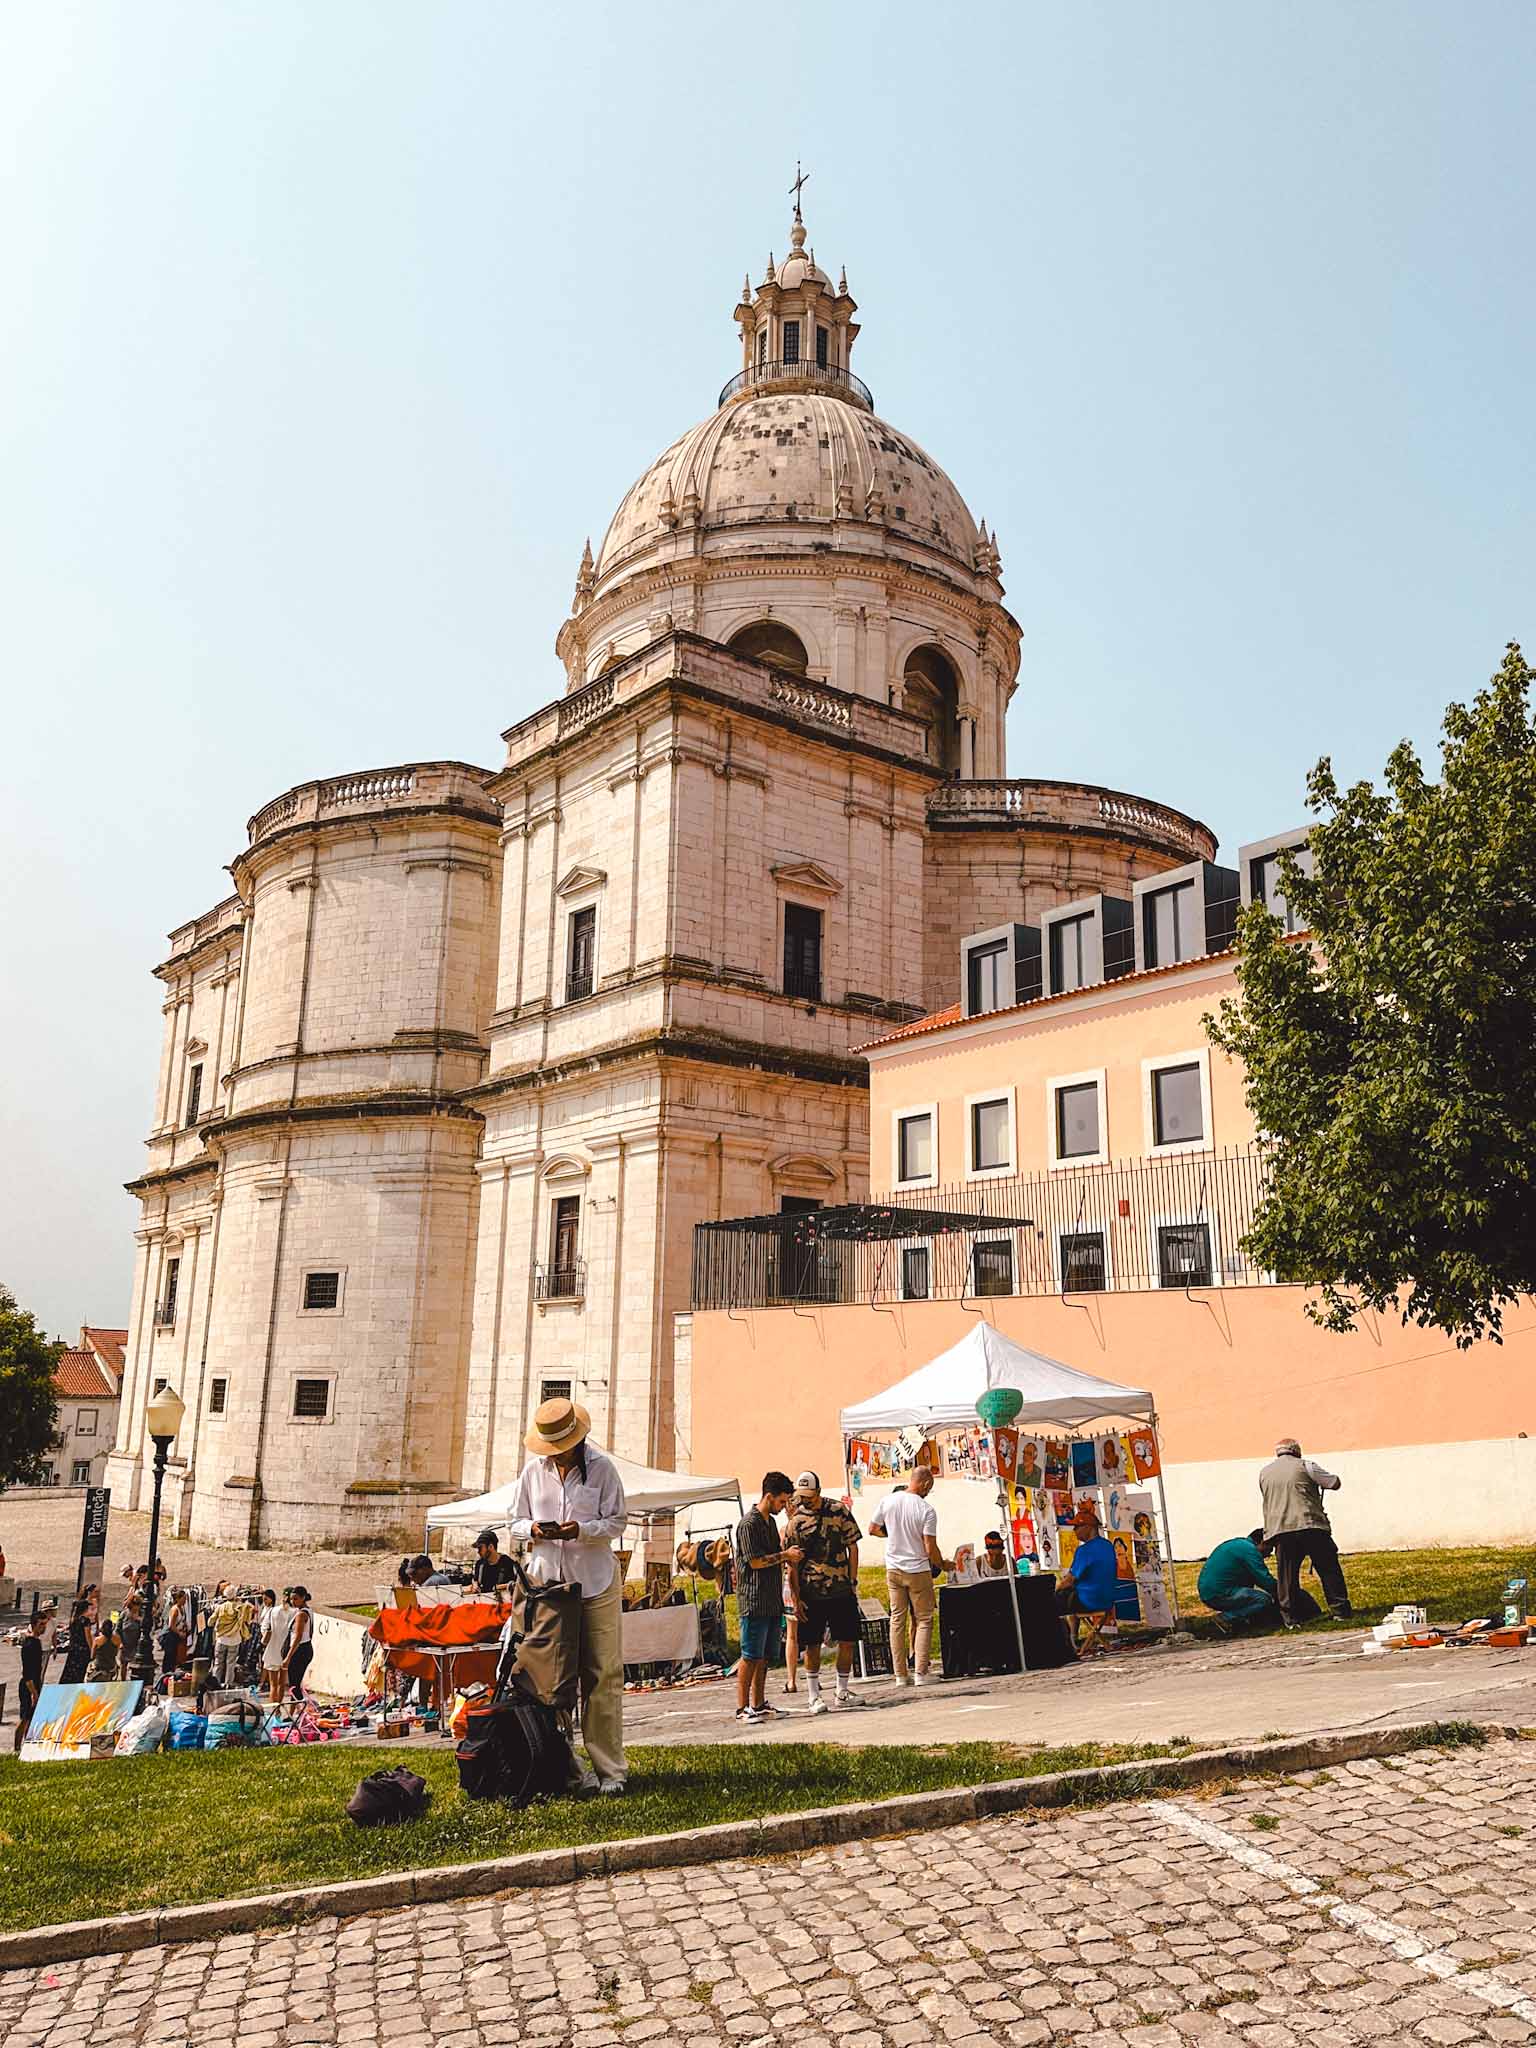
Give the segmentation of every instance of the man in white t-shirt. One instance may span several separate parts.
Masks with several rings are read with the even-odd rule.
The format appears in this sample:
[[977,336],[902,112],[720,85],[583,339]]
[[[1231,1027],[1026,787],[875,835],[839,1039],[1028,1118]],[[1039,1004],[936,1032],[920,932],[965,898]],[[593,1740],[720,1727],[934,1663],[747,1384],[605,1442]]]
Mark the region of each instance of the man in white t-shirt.
[[[953,1569],[952,1561],[943,1558],[937,1540],[937,1511],[926,1499],[934,1484],[934,1473],[924,1465],[913,1469],[905,1488],[892,1493],[877,1509],[870,1531],[886,1538],[886,1572],[890,1606],[890,1637],[893,1666],[898,1682],[905,1686],[927,1683],[935,1606],[934,1571]],[[913,1672],[908,1666],[908,1633],[909,1615],[913,1636]]]

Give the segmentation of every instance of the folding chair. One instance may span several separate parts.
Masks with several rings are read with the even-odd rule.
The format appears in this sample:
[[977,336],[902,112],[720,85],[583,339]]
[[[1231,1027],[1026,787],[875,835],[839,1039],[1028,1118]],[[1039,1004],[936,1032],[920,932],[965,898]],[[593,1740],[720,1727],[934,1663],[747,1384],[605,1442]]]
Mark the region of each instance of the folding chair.
[[1074,1626],[1076,1655],[1081,1659],[1097,1652],[1107,1653],[1110,1646],[1102,1640],[1102,1633],[1107,1624],[1115,1619],[1115,1610],[1110,1608],[1100,1611],[1081,1609],[1074,1610],[1070,1618]]

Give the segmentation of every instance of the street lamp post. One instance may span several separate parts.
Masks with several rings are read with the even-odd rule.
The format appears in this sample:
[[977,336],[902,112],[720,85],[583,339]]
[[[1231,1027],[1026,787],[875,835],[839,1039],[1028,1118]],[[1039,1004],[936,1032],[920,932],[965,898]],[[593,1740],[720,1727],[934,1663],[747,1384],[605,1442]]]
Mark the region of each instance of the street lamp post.
[[146,1693],[153,1684],[155,1675],[155,1629],[158,1589],[156,1577],[162,1489],[169,1451],[185,1413],[185,1406],[175,1390],[166,1385],[149,1404],[145,1419],[154,1444],[153,1495],[145,1608],[137,1654],[132,1667],[132,1677],[142,1682]]

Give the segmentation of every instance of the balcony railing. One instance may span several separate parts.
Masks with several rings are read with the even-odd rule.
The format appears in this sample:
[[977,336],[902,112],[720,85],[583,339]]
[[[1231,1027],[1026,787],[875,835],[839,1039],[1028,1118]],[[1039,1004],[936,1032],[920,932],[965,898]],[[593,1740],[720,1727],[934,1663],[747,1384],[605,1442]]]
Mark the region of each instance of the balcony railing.
[[[1062,1169],[1046,1175],[895,1191],[849,1212],[743,1218],[695,1227],[692,1304],[697,1310],[835,1303],[891,1305],[906,1299],[971,1300],[1004,1294],[1034,1296],[1272,1284],[1272,1276],[1252,1263],[1241,1246],[1266,1185],[1263,1152],[1253,1148]],[[912,1212],[911,1230],[903,1229],[903,1210]]]
[[153,1313],[153,1323],[158,1328],[173,1328],[176,1321],[176,1303],[174,1299],[167,1301],[156,1302]]
[[800,385],[827,390],[830,395],[849,400],[874,411],[872,392],[866,384],[849,370],[819,364],[814,361],[787,361],[777,359],[756,364],[732,377],[721,390],[718,407],[748,390],[789,385]]
[[568,1262],[548,1265],[536,1264],[534,1268],[534,1297],[536,1302],[583,1299],[585,1291],[585,1260],[578,1257]]

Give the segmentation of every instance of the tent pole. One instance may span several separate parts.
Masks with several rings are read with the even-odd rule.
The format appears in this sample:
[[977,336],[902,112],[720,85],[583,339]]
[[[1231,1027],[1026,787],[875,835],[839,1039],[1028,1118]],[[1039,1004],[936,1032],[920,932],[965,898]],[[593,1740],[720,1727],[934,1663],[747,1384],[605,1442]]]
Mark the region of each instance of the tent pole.
[[999,1475],[998,1484],[998,1501],[1005,1538],[1005,1549],[1009,1562],[1010,1596],[1019,1660],[1020,1676],[1027,1671],[1018,1588],[1017,1560],[1014,1556],[1012,1526],[1008,1510],[1005,1485]]
[[1155,1408],[1150,1419],[1158,1454],[1157,1486],[1163,1537],[1164,1575],[1176,1629],[1182,1626],[1178,1597],[1175,1564],[1172,1554],[1171,1533],[1169,1524],[1162,1464],[1159,1420]]

